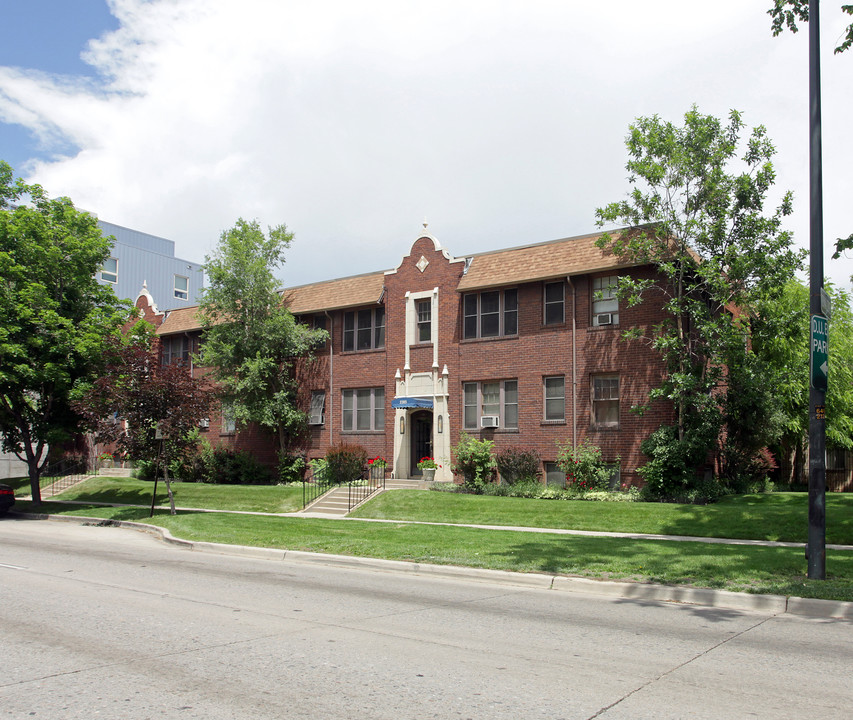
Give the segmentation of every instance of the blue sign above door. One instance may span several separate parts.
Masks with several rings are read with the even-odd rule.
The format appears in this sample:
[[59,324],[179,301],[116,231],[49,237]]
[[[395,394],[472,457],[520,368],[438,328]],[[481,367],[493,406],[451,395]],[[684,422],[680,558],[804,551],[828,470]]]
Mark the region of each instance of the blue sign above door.
[[424,398],[410,397],[397,397],[392,400],[392,408],[396,409],[415,408],[433,408],[433,400]]

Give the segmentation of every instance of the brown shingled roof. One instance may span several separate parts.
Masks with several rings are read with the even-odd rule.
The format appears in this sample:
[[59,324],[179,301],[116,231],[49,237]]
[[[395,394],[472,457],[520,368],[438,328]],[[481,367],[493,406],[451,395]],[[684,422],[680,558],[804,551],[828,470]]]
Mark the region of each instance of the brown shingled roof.
[[197,330],[201,327],[196,315],[198,309],[197,305],[170,311],[167,311],[166,316],[162,323],[158,328],[156,332],[157,335],[166,335]]
[[374,304],[379,302],[384,286],[384,272],[380,272],[305,285],[283,290],[283,297],[292,313],[298,314]]
[[456,288],[460,291],[475,290],[502,285],[513,284],[627,267],[636,264],[595,247],[595,241],[604,233],[596,233],[526,246],[474,255],[469,269]]

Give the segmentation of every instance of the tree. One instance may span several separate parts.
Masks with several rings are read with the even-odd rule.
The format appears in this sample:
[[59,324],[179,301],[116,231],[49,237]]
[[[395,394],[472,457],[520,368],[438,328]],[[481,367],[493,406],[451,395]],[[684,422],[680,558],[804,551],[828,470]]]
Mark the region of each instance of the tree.
[[[794,33],[798,31],[797,21],[808,22],[809,18],[809,0],[774,0],[774,6],[767,12],[772,18],[772,31],[774,37],[782,33],[786,27]],[[853,46],[853,22],[846,29],[844,40],[835,48],[834,53],[841,53]],[[841,5],[841,11],[849,15],[853,15],[853,4]]]
[[254,423],[277,434],[280,456],[284,456],[290,441],[304,432],[307,416],[297,405],[293,365],[296,358],[310,356],[313,347],[327,338],[325,330],[312,330],[297,322],[282,301],[273,272],[284,263],[284,252],[289,248],[293,235],[282,225],[272,228],[265,235],[256,221],[248,222],[240,218],[233,228],[222,233],[216,252],[206,259],[205,271],[209,280],[198,311],[204,338],[203,364],[210,367],[222,402],[238,425]]
[[650,279],[619,278],[618,293],[631,307],[655,295],[660,298],[668,319],[653,328],[635,328],[626,332],[626,338],[645,341],[661,354],[667,370],[662,384],[651,392],[651,399],[667,399],[675,405],[675,425],[656,432],[643,447],[651,462],[640,471],[653,478],[663,493],[691,484],[696,468],[714,447],[726,418],[720,395],[726,392],[726,367],[749,354],[750,319],[758,298],[775,296],[802,263],[802,255],[791,248],[791,233],[782,230],[782,219],[791,212],[790,192],[770,215],[765,215],[766,196],[776,177],[771,160],[775,150],[762,125],[757,127],[741,142],[744,125],[739,112],[731,111],[727,125],[712,116],[703,115],[694,107],[685,114],[682,128],[654,116],[635,120],[627,137],[629,181],[633,187],[627,198],[596,210],[598,226],[615,223],[634,227],[628,232],[601,235],[599,246],[632,263],[654,265],[658,277]]
[[97,441],[104,443],[115,443],[118,449],[134,460],[146,460],[164,468],[172,514],[175,509],[168,473],[169,465],[196,449],[198,425],[209,416],[211,395],[208,383],[192,377],[190,370],[181,363],[162,364],[160,354],[159,342],[152,341],[151,331],[146,331],[144,320],[140,322],[126,340],[113,340],[108,355],[110,359],[102,376],[95,381],[75,406],[96,433]]
[[[790,279],[778,297],[765,300],[760,304],[757,320],[753,323],[753,349],[765,368],[764,383],[771,391],[782,422],[772,443],[778,448],[789,482],[793,479],[793,469],[802,464],[808,435],[810,330],[809,325],[809,288],[795,279]],[[829,345],[832,353],[829,366],[826,418],[827,443],[833,447],[853,449],[853,316],[849,293],[827,284],[832,303],[832,315],[829,325]]]
[[71,406],[72,391],[96,376],[102,366],[105,341],[119,332],[130,308],[118,300],[111,289],[98,283],[94,277],[110,253],[111,241],[103,236],[93,215],[76,210],[69,198],[50,199],[41,187],[15,180],[11,166],[0,160],[0,428],[4,450],[13,452],[27,464],[34,504],[40,504],[39,477],[47,462],[49,446],[59,447],[72,436],[80,419]]
[[[774,6],[767,12],[772,18],[772,32],[774,37],[782,33],[786,27],[795,34],[798,30],[797,21],[808,22],[809,18],[809,0],[774,0]],[[853,234],[845,238],[837,238],[833,259],[838,259],[844,250],[853,249]],[[847,26],[843,41],[833,50],[837,54],[850,49],[853,44],[853,23]],[[841,5],[841,11],[849,15],[853,15],[853,4]]]

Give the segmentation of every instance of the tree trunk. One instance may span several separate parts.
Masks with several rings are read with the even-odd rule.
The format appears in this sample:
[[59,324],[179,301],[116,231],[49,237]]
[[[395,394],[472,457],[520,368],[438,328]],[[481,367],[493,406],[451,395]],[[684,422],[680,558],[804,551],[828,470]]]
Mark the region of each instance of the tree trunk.
[[164,463],[164,476],[166,484],[170,503],[171,515],[176,515],[176,510],[175,505],[174,498],[171,487],[171,481],[169,477],[168,468],[168,463]]

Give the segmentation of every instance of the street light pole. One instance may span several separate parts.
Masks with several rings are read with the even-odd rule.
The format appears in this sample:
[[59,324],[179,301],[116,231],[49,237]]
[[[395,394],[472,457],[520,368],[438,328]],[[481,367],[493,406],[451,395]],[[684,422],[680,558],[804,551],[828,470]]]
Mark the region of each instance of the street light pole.
[[[822,317],[821,299],[824,273],[823,262],[822,168],[819,15],[819,0],[809,0],[809,109],[810,155],[810,331],[811,344],[810,353],[814,358],[815,347],[815,316]],[[825,579],[826,551],[825,480],[826,471],[825,442],[825,387],[816,382],[813,370],[810,375],[809,431],[809,520],[807,553],[808,579]]]

